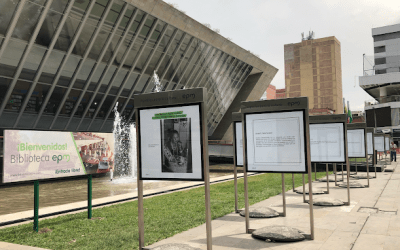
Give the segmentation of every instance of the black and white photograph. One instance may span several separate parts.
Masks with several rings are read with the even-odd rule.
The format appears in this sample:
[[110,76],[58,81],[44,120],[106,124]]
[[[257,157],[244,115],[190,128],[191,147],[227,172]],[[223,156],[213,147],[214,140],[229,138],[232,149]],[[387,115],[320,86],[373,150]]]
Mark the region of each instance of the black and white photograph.
[[202,144],[200,112],[200,108],[198,104],[193,105],[189,105],[159,108],[142,109],[139,111],[140,117],[140,158],[141,178],[148,180],[203,180]]
[[181,118],[180,119],[176,119],[160,120],[162,147],[162,172],[187,173],[192,173],[192,163],[191,136],[191,118]]

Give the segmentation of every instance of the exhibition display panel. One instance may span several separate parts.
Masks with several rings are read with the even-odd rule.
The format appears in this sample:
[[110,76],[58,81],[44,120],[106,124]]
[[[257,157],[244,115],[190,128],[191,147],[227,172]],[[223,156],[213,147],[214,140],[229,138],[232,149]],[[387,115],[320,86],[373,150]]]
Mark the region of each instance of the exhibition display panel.
[[208,250],[212,249],[211,226],[210,188],[209,177],[208,150],[208,136],[206,122],[206,113],[205,103],[207,103],[207,90],[203,88],[169,91],[135,95],[134,100],[135,113],[136,117],[137,151],[137,167],[138,208],[139,244],[139,249],[144,249],[144,219],[143,196],[143,180],[179,180],[204,181],[205,189],[205,213],[206,223],[207,245]]
[[390,136],[389,135],[385,135],[385,151],[389,151],[390,149]]
[[313,213],[311,165],[309,134],[308,97],[305,97],[274,100],[266,100],[250,102],[242,102],[241,108],[243,129],[244,165],[245,220],[246,229],[246,233],[253,231],[249,226],[249,210],[248,191],[247,172],[265,172],[282,173],[282,184],[283,216],[286,216],[285,185],[284,173],[302,173],[304,183],[304,173],[308,173],[309,190],[310,228],[311,234],[306,236],[310,239],[314,239],[314,220]]
[[365,130],[363,129],[353,129],[347,131],[348,149],[348,153],[350,158],[361,158],[366,157],[365,136]]
[[3,183],[34,181],[34,189],[33,196],[34,200],[33,219],[33,230],[38,232],[39,228],[39,181],[46,179],[63,178],[83,175],[87,175],[88,180],[87,197],[88,220],[92,218],[92,174],[99,173],[106,173],[114,170],[114,137],[112,133],[70,132],[26,130],[4,130],[3,174]]
[[246,163],[247,171],[253,172],[306,173],[307,169],[305,147],[306,149],[305,130],[305,114],[304,110],[292,110],[294,111],[259,113],[244,113],[245,133]]
[[370,187],[369,174],[369,163],[367,159],[368,154],[367,153],[367,130],[366,123],[352,123],[347,125],[347,132],[348,158],[355,158],[354,162],[355,166],[356,174],[358,174],[358,165],[357,158],[361,158],[365,160],[365,164],[367,173],[367,183],[366,187]]
[[[318,163],[326,163],[326,174],[327,192],[329,195],[329,172],[328,163],[333,163],[334,168],[336,167],[336,163],[346,163],[348,176],[347,180],[348,202],[344,203],[348,206],[350,203],[349,178],[349,170],[347,152],[347,118],[346,114],[340,114],[336,115],[309,116],[310,130],[310,140],[311,160],[315,165]],[[337,181],[337,176],[335,170],[335,185]]]
[[367,132],[367,153],[368,155],[372,155],[374,151],[374,142],[373,144],[374,139],[373,135],[373,131],[369,132]]
[[326,115],[324,116],[310,116],[310,142],[311,158],[311,162],[336,163],[346,163],[346,147],[345,142],[346,120],[344,115]]
[[384,135],[382,134],[374,134],[374,147],[376,151],[380,152],[384,152],[385,150],[384,140]]

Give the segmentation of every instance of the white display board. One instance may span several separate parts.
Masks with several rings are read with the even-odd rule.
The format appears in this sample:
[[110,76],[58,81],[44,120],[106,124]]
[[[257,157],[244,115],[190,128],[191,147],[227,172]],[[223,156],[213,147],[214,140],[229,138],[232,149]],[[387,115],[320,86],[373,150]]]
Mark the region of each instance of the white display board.
[[367,151],[368,155],[373,155],[373,134],[372,132],[368,132],[367,135]]
[[180,106],[173,107],[141,109],[139,111],[140,137],[140,155],[141,179],[176,179],[199,180],[203,180],[202,146],[200,112],[200,104]]
[[365,152],[365,144],[364,129],[356,129],[352,130],[347,130],[347,134],[348,156],[350,158],[362,158],[366,157]]
[[306,172],[305,144],[304,115],[304,111],[290,111],[286,112],[280,112],[253,114],[245,114],[246,152],[247,167],[248,171],[263,172]]
[[242,122],[235,122],[235,130],[236,134],[235,135],[236,139],[235,143],[236,155],[236,165],[239,166],[243,166],[243,146],[242,127]]
[[310,139],[311,161],[314,162],[333,162],[340,163],[345,162],[344,129],[344,123],[324,123],[322,124],[310,124]]
[[382,136],[375,136],[374,138],[374,142],[375,150],[377,150],[379,152],[383,152],[385,151],[384,146],[384,137]]
[[385,137],[385,151],[389,151],[390,149],[390,138],[389,137]]

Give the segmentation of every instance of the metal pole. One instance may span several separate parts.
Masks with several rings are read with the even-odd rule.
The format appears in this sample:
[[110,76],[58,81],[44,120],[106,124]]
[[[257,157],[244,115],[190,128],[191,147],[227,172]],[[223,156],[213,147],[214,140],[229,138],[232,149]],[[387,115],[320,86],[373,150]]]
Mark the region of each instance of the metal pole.
[[368,154],[367,145],[366,147],[367,143],[367,134],[366,130],[364,130],[365,134],[364,132],[365,144],[365,153],[366,159],[365,157],[366,161],[367,175],[367,179],[368,189],[370,186],[369,173],[369,169]]
[[285,191],[286,193],[285,186],[285,180],[284,173],[282,173],[282,191],[283,207],[283,217],[286,217],[286,206]]
[[350,166],[348,157],[346,157],[346,163],[347,179],[347,184],[348,200],[348,204],[346,205],[350,205],[350,186],[349,182],[350,176]]
[[327,188],[327,194],[329,194],[329,172],[328,163],[326,163],[326,174]]
[[356,176],[358,174],[357,163],[357,158],[353,158],[355,159],[355,164]]
[[337,166],[335,162],[333,165],[334,166],[335,178],[335,186],[337,186]]
[[376,157],[375,152],[372,156],[373,165],[374,165],[375,174],[375,178],[377,178],[376,162]]
[[295,181],[294,174],[292,174],[292,182],[293,192],[295,192]]
[[315,180],[317,180],[317,170],[316,163],[314,163],[314,168],[315,172],[314,170],[315,174]]
[[311,240],[314,240],[314,224],[313,207],[313,201],[312,184],[312,177],[311,164],[308,164],[308,172],[309,190],[309,200],[310,216],[310,220],[311,236]]
[[[205,198],[205,218],[206,220],[207,250],[211,250],[212,248],[212,239],[211,214],[210,191],[209,165],[208,148],[208,138],[206,114],[206,106],[205,102],[201,102],[201,114],[203,118],[201,122],[202,130],[203,131],[204,131],[202,135],[203,147],[203,152],[204,172],[204,176]],[[205,100],[207,100],[207,95],[204,96]]]
[[[139,250],[142,250],[144,247],[144,218],[143,197],[143,181],[141,180],[141,176],[140,157],[138,152],[137,155],[137,180],[138,200],[138,219],[139,239]],[[140,123],[136,122],[136,138],[139,138],[139,129]],[[136,140],[136,148],[138,149],[140,145],[139,144],[139,140]],[[138,111],[136,108],[136,121],[139,121],[138,120]]]
[[343,167],[343,163],[341,164],[342,176],[342,182],[344,182],[344,174]]
[[248,191],[247,174],[246,168],[245,165],[243,169],[244,173],[244,186],[245,204],[245,225],[246,233],[250,233],[249,230],[249,208],[248,195]]
[[40,181],[36,180],[34,182],[34,219],[33,230],[37,232],[38,232],[39,223],[38,219],[39,221],[39,182]]
[[[302,174],[303,188],[303,202],[306,203],[305,194],[305,178],[304,174]],[[310,193],[310,190],[309,191]]]
[[238,213],[238,197],[237,182],[237,167],[235,163],[234,168],[234,189],[235,195],[234,193],[235,197],[235,213]]
[[91,219],[92,217],[92,176],[90,173],[88,176],[88,188],[87,186],[88,190],[87,189],[88,196],[88,219]]

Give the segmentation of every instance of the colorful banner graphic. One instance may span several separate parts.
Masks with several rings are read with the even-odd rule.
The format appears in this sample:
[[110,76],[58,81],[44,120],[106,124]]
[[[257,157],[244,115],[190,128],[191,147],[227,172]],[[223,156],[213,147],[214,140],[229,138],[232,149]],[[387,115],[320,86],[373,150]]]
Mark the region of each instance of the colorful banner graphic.
[[3,178],[3,183],[16,182],[32,180],[55,178],[107,172],[114,168],[114,139],[112,133],[66,132],[40,131],[16,130],[4,130],[4,152],[3,163],[4,167]]

